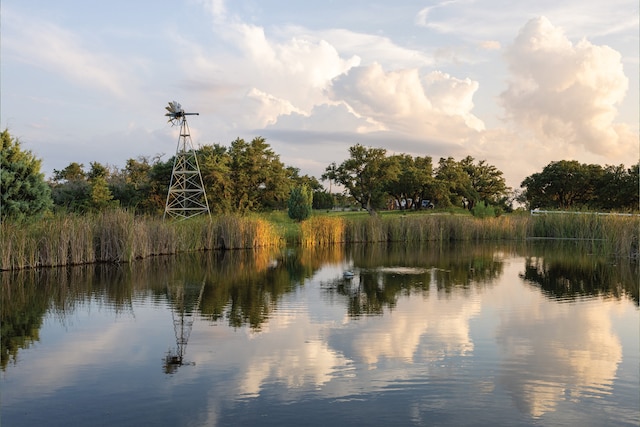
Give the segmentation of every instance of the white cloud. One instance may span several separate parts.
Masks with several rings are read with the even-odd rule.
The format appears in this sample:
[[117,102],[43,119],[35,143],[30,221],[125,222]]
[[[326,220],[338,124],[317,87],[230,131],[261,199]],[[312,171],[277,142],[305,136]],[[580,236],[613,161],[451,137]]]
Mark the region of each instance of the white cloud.
[[508,89],[500,97],[510,119],[529,130],[541,140],[556,145],[567,145],[584,148],[599,155],[616,155],[630,148],[633,141],[629,132],[614,123],[618,107],[628,88],[628,80],[624,73],[620,54],[607,46],[596,46],[584,39],[574,45],[560,28],[554,27],[544,16],[529,21],[520,32],[512,46],[507,51],[506,57],[511,71],[511,75]]
[[347,74],[337,77],[333,82],[330,96],[336,101],[341,100],[345,102],[358,114],[383,124],[386,129],[408,134],[425,135],[435,138],[439,137],[451,141],[459,141],[468,137],[471,132],[483,130],[484,124],[470,112],[473,107],[472,97],[479,84],[469,79],[458,79],[442,72],[432,72],[422,76],[417,68],[385,72],[381,65],[377,63],[366,67],[355,67]]

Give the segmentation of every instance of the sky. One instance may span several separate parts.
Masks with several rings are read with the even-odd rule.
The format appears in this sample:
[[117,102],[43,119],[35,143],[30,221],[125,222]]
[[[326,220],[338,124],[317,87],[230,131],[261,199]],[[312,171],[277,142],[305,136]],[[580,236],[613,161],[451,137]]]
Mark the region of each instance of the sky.
[[518,189],[522,180],[553,161],[572,160],[590,164],[631,166],[640,160],[639,13],[637,0],[506,1],[502,0],[387,1],[177,0],[87,2],[78,0],[4,0],[0,5],[0,125],[42,160],[42,171],[47,177],[74,161],[88,166],[94,161],[121,169],[130,158],[163,156],[164,161],[176,153],[179,130],[167,123],[164,109],[170,100],[179,102],[187,112],[200,113],[188,119],[193,145],[219,144],[227,146],[237,138],[263,137],[283,163],[319,179],[328,165],[345,161],[353,144],[386,149],[388,153],[432,157],[435,165],[441,157],[459,160],[469,155],[502,170],[508,186]]

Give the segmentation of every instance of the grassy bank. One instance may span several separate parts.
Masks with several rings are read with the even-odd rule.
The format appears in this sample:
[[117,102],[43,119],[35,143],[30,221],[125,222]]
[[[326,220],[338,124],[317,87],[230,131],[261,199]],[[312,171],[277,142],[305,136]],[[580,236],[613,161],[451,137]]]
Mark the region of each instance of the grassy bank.
[[15,223],[5,222],[0,225],[0,269],[4,270],[106,262],[118,263],[158,255],[210,250],[237,249],[278,246],[284,243],[278,228],[265,219],[256,217],[222,216],[213,218],[201,217],[181,222],[163,221],[159,218],[137,217],[128,212],[115,210],[95,215],[81,216],[57,216],[30,223]]
[[555,214],[532,216],[528,214],[509,215],[481,219],[468,215],[432,214],[375,216],[361,216],[342,217],[338,216],[325,216],[315,217],[303,223],[300,232],[300,242],[305,246],[314,246],[339,243],[362,242],[366,243],[379,242],[434,242],[442,244],[448,242],[472,242],[518,240],[572,240],[588,242],[600,252],[616,257],[629,258],[639,258],[640,216],[610,216],[584,213],[575,215],[569,214],[561,215]]
[[212,250],[275,247],[287,244],[317,246],[359,242],[369,243],[378,242],[435,242],[440,244],[456,241],[474,242],[507,240],[548,239],[578,240],[591,242],[601,251],[609,255],[626,258],[639,258],[640,217],[606,216],[592,214],[570,215],[504,215],[500,217],[479,219],[468,215],[454,215],[446,213],[423,213],[404,215],[380,215],[376,217],[350,214],[317,214],[302,223],[295,223],[283,212],[246,217],[231,215],[210,218],[201,217],[181,222],[164,221],[154,217],[137,217],[127,212],[115,210],[91,216],[58,216],[31,223],[3,223],[0,227],[0,270],[11,270],[38,267],[106,262],[128,262],[157,255]]

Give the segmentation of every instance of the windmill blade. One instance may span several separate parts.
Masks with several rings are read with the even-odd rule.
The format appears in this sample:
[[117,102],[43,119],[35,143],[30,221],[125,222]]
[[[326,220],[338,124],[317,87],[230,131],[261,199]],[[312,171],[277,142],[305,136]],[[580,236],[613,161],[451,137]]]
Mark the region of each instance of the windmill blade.
[[184,111],[179,103],[175,101],[170,101],[165,108],[168,112],[164,115],[170,118],[167,121],[173,125],[177,125],[182,117],[185,115]]
[[175,101],[170,101],[172,102],[169,102],[167,107],[164,108],[170,113],[173,114],[180,114],[184,113],[184,111],[179,103]]

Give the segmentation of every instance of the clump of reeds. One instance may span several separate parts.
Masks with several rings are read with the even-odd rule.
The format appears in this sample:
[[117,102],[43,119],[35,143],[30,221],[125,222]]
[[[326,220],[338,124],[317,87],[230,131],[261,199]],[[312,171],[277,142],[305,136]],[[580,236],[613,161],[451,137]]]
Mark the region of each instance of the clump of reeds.
[[282,240],[274,225],[263,219],[257,218],[233,215],[226,215],[216,218],[212,223],[207,238],[213,246],[207,249],[240,249],[277,246],[281,244]]
[[345,240],[346,223],[344,219],[339,217],[315,216],[301,223],[300,240],[302,246],[324,246],[332,244],[344,242]]
[[201,217],[179,222],[167,221],[150,217],[137,217],[125,210],[112,210],[85,216],[72,215],[48,217],[36,222],[3,222],[0,226],[0,270],[14,270],[26,268],[84,264],[98,262],[128,262],[149,256],[218,249],[238,249],[279,246],[282,240],[274,225],[263,219],[231,215],[211,218]]
[[597,242],[599,248],[606,253],[616,257],[635,258],[640,257],[639,246],[640,222],[640,216],[627,216],[605,215],[595,213],[579,212],[577,213],[558,213],[539,215],[530,217],[528,237],[533,238],[541,238],[557,240],[571,240]]
[[405,242],[409,243],[434,241],[439,242],[465,241],[503,240],[524,239],[527,227],[526,218],[520,217],[497,217],[480,219],[474,217],[454,215],[410,215],[383,218],[379,217],[353,219],[348,222],[346,240],[350,242]]

